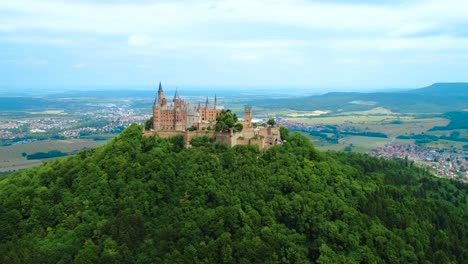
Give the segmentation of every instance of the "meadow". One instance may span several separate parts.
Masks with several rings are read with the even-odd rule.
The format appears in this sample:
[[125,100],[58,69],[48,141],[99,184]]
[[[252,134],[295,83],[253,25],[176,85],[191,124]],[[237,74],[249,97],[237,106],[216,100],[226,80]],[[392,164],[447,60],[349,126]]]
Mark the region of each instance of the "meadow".
[[76,139],[72,139],[68,140],[50,140],[38,141],[26,144],[22,144],[0,147],[0,172],[5,172],[36,166],[41,164],[46,160],[27,160],[24,154],[31,154],[39,152],[46,152],[56,150],[67,153],[70,153],[85,149],[91,148],[103,145],[107,142],[105,141],[100,141]]
[[[415,139],[397,139],[398,136],[402,135],[406,136],[411,135],[425,134],[439,136],[448,136],[455,131],[459,133],[461,138],[468,138],[468,129],[445,130],[431,131],[432,127],[442,127],[446,126],[451,122],[447,118],[428,115],[423,116],[412,113],[400,114],[381,107],[378,107],[370,110],[345,112],[315,116],[307,116],[304,111],[292,111],[288,112],[284,119],[290,121],[307,124],[311,124],[329,126],[336,126],[339,131],[349,131],[376,132],[386,134],[387,138],[370,137],[357,135],[346,135],[340,132],[340,137],[337,144],[328,142],[317,136],[312,136],[304,132],[320,150],[329,150],[340,151],[349,150],[350,145],[353,152],[366,153],[370,150],[384,147],[386,143],[395,142],[402,144],[415,144]],[[468,143],[446,140],[439,140],[424,144],[427,146],[437,148],[461,148]]]

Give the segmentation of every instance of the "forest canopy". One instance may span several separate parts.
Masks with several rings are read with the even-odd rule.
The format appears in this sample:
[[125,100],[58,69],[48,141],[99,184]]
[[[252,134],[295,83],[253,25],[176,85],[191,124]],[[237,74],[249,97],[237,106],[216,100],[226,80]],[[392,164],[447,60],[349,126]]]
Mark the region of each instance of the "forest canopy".
[[236,146],[232,148],[203,138],[195,139],[198,147],[184,149],[183,138],[142,137],[142,126],[132,125],[103,147],[82,151],[76,155],[52,161],[40,167],[16,172],[0,179],[0,263],[301,263],[416,263],[466,263],[468,259],[468,220],[467,184],[437,178],[403,161],[388,161],[360,154],[317,151],[308,139],[297,133],[282,133],[287,142],[260,152],[255,146]]

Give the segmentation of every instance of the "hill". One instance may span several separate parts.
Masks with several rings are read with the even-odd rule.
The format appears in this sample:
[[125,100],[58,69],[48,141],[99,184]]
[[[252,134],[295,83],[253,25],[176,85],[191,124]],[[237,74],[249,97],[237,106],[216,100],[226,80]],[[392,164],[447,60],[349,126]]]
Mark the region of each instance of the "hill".
[[453,96],[468,97],[468,83],[465,83],[462,82],[458,83],[435,83],[427,87],[412,90],[408,91],[411,93],[425,95],[429,95],[446,96],[448,95]]
[[253,146],[237,146],[232,148],[219,144],[206,142],[195,148],[184,149],[182,137],[163,139],[155,137],[142,137],[141,126],[133,125],[105,146],[53,161],[40,167],[17,172],[0,179],[0,263],[238,263],[416,263],[466,263],[468,259],[468,186],[462,183],[439,179],[405,161],[386,161],[365,155],[317,152],[309,140],[298,134],[291,134],[285,144],[260,152]]
[[321,95],[305,97],[273,100],[260,100],[250,103],[267,108],[274,109],[286,108],[288,109],[309,111],[316,110],[327,110],[333,113],[341,112],[369,110],[378,107],[382,107],[390,110],[396,113],[437,113],[441,114],[446,112],[457,111],[468,109],[468,83],[438,83],[427,87],[408,91],[390,92],[361,93],[353,92],[334,92]]

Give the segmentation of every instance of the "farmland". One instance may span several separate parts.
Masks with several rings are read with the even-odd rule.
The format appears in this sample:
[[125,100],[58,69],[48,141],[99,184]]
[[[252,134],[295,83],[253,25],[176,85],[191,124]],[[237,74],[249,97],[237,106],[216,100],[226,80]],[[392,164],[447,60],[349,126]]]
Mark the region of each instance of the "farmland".
[[84,149],[96,147],[105,144],[106,141],[99,141],[75,139],[69,140],[52,140],[38,141],[26,144],[21,144],[3,147],[0,148],[0,173],[35,166],[42,164],[45,160],[27,160],[24,154],[31,154],[39,152],[46,152],[56,150],[67,153],[72,153]]

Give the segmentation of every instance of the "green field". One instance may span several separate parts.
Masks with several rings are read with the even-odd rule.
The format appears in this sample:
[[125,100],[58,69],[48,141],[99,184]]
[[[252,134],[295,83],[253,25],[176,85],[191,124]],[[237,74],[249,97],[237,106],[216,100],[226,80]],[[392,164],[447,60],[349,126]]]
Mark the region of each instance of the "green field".
[[[450,120],[442,117],[433,117],[421,118],[412,114],[401,114],[393,113],[387,109],[383,108],[375,108],[370,110],[364,111],[343,112],[339,114],[316,116],[308,116],[301,112],[295,114],[291,112],[284,118],[291,121],[309,124],[324,125],[332,125],[346,131],[376,132],[385,134],[389,138],[383,138],[360,136],[342,136],[337,144],[330,143],[318,137],[308,135],[308,133],[303,133],[309,137],[319,150],[329,150],[342,151],[347,147],[352,146],[352,152],[358,152],[365,153],[372,149],[381,148],[390,142],[398,142],[402,144],[414,144],[415,140],[400,140],[395,138],[400,135],[427,134],[439,136],[448,136],[454,131],[458,131],[461,138],[468,138],[468,129],[437,131],[430,131],[431,128],[438,126],[445,126],[449,124]],[[468,143],[444,140],[428,143],[427,146],[443,148],[454,147],[462,147]]]
[[339,144],[331,144],[315,145],[320,150],[325,151],[329,150],[338,151],[344,151],[345,148],[351,145],[353,152],[366,153],[372,149],[383,148],[387,144],[391,142],[397,142],[401,144],[410,144],[414,143],[414,140],[394,140],[387,138],[366,137],[362,136],[349,136],[343,138],[339,140]]
[[57,150],[68,153],[81,150],[100,146],[106,143],[106,141],[78,140],[72,139],[74,140],[50,140],[33,142],[28,144],[24,144],[2,147],[0,147],[0,172],[12,171],[39,165],[45,161],[43,160],[28,160],[22,155],[23,153],[30,154],[41,152],[46,152],[54,150]]

